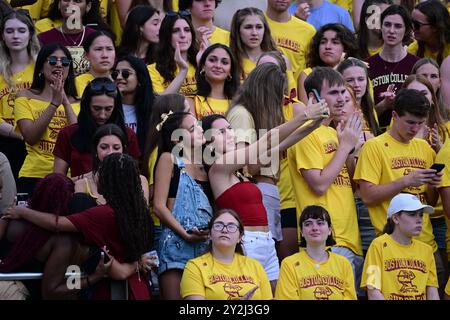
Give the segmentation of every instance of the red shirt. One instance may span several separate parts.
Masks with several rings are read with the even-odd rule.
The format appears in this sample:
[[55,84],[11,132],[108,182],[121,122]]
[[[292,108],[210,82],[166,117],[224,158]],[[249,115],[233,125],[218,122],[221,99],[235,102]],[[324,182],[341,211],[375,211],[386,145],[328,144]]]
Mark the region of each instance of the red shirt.
[[266,210],[263,204],[262,195],[261,191],[254,183],[247,181],[241,182],[235,184],[221,194],[216,200],[216,204],[221,210],[222,208],[233,209],[238,214],[241,219],[244,226],[267,226],[268,223]]
[[75,34],[62,34],[59,28],[54,28],[47,31],[39,34],[38,38],[41,44],[44,45],[53,43],[57,43],[63,45],[67,47],[78,46],[82,46],[83,40],[89,35],[96,30],[91,28],[87,27],[86,26],[83,38],[83,31]]
[[[92,171],[93,157],[91,153],[81,153],[71,144],[72,137],[78,128],[78,124],[73,124],[60,130],[53,153],[57,157],[67,162],[71,170],[71,176],[75,177]],[[128,138],[128,148],[127,153],[137,160],[138,160],[141,155],[136,135],[132,130],[126,127],[126,131]]]
[[[108,205],[103,205],[91,208],[80,213],[67,216],[69,220],[77,229],[82,235],[86,244],[101,247],[106,245],[113,257],[119,262],[124,262],[126,248],[121,237],[117,224],[114,210]],[[150,300],[150,289],[148,279],[146,274],[141,274],[139,279],[138,273],[135,273],[127,279],[129,287],[129,300]],[[97,287],[98,288],[94,294],[94,299],[110,300],[110,283],[108,278],[100,282]]]

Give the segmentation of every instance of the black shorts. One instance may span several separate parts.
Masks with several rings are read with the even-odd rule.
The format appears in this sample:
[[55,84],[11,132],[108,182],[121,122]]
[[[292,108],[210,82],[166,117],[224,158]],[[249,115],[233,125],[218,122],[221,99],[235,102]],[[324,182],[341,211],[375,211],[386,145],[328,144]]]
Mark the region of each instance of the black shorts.
[[297,228],[298,225],[297,220],[296,208],[286,208],[288,209],[283,209],[280,211],[281,219],[281,225],[282,229],[285,228]]

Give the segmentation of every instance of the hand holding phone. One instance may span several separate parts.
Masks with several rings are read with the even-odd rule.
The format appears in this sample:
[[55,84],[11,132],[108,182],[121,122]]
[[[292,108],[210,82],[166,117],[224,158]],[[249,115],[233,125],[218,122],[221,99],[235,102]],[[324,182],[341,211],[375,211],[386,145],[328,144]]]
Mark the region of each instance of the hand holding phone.
[[446,164],[439,163],[435,163],[429,168],[432,169],[436,170],[436,173],[438,173],[442,171],[444,169],[445,165]]

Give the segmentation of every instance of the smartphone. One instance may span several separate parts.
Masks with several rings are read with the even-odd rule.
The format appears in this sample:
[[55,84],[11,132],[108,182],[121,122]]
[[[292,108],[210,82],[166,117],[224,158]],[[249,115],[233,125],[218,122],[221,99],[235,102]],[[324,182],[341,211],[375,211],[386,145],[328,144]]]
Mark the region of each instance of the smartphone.
[[313,88],[315,89],[312,89],[312,91],[318,103],[321,99],[321,98],[319,94],[317,89]]
[[[203,225],[205,226],[200,226],[196,228],[200,231],[204,231],[209,229],[209,226],[207,225]],[[187,230],[188,235],[189,234],[192,234],[193,232],[193,230],[191,229],[189,230]]]
[[17,193],[16,198],[16,205],[19,206],[23,207],[27,207],[28,203],[28,193]]
[[445,164],[438,163],[434,163],[430,168],[431,169],[433,169],[437,171],[437,173],[442,171],[444,169],[445,165]]

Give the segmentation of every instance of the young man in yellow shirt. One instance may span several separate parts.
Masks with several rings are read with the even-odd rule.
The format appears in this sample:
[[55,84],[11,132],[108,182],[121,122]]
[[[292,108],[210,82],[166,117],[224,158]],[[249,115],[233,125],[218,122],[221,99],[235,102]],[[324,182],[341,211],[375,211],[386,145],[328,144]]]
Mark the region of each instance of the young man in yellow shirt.
[[417,196],[411,194],[401,193],[393,197],[387,210],[387,222],[384,228],[384,234],[374,240],[368,250],[365,263],[361,286],[367,288],[369,300],[439,300],[438,285],[433,250],[429,245],[414,239],[422,230],[424,213],[433,213],[434,209],[430,206],[422,204]]
[[205,0],[201,1],[193,0],[184,0],[179,3],[179,7],[181,11],[189,10],[191,14],[192,23],[197,33],[198,39],[201,39],[201,34],[206,34],[209,36],[209,40],[210,44],[220,43],[229,46],[230,38],[230,32],[226,30],[222,29],[218,27],[213,24],[213,20],[215,12],[215,8],[221,3],[221,0]]
[[[319,205],[327,209],[331,217],[336,242],[336,246],[331,250],[346,257],[351,262],[355,278],[355,284],[359,283],[363,262],[361,243],[357,219],[356,208],[351,181],[352,171],[354,160],[353,151],[358,142],[362,127],[359,114],[350,115],[345,125],[339,125],[337,130],[329,126],[323,125],[314,131],[288,150],[288,161],[293,187],[295,193],[297,214],[302,212],[305,207],[312,205]],[[328,67],[318,67],[305,79],[305,88],[311,98],[313,89],[317,90],[321,98],[326,100],[331,114],[331,120],[342,108],[345,102],[344,95],[346,91],[344,79],[338,72]]]
[[306,63],[306,57],[309,45],[310,42],[315,33],[315,28],[306,22],[292,16],[288,11],[291,1],[289,0],[268,0],[267,3],[266,18],[270,28],[272,36],[281,52],[290,60],[295,79],[297,82],[298,77],[305,67]]
[[[428,143],[422,139],[415,138],[416,134],[425,124],[430,108],[429,100],[420,92],[412,89],[402,89],[394,99],[392,116],[393,122],[391,128],[385,133],[366,142],[360,152],[354,176],[355,182],[359,183],[361,198],[368,208],[371,221],[377,235],[381,235],[382,230],[386,222],[386,213],[389,203],[393,197],[401,192],[417,195],[422,202],[432,205],[436,204],[438,197],[436,187],[440,182],[442,174],[430,168],[435,158],[435,153]],[[443,266],[434,237],[429,215],[425,214],[423,218],[423,226],[422,231],[417,238],[432,247],[435,254],[436,266],[439,275],[443,278],[444,274]],[[443,282],[447,279],[439,279]]]

